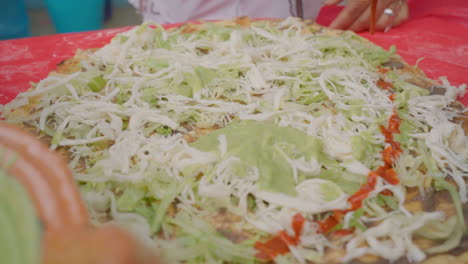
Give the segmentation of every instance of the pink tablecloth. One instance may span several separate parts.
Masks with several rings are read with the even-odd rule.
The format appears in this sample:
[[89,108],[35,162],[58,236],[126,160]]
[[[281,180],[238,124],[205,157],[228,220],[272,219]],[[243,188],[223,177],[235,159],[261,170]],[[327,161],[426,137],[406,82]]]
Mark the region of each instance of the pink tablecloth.
[[[446,0],[442,1],[438,0],[411,0],[410,5],[412,12],[410,19],[404,24],[386,33],[378,33],[371,35],[365,32],[359,34],[364,37],[385,48],[396,45],[398,52],[409,64],[414,64],[420,58],[425,57],[419,64],[429,77],[436,78],[443,76],[447,76],[450,82],[457,85],[468,82],[468,0]],[[24,91],[30,87],[30,82],[36,82],[42,79],[63,60],[73,56],[77,49],[86,49],[96,47],[101,47],[110,41],[113,36],[130,28],[131,27],[97,31],[47,36],[4,41],[0,41],[0,104],[8,102],[20,92]],[[321,10],[318,20],[319,24],[326,25],[340,12],[340,7],[326,7]],[[459,99],[468,106],[468,94]]]

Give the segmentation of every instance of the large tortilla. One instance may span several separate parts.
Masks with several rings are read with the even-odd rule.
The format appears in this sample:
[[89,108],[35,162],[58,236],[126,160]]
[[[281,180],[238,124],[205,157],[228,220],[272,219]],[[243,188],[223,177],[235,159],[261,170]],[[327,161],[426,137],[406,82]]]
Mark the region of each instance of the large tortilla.
[[[446,191],[430,192],[421,195],[417,189],[413,188],[408,190],[406,205],[407,209],[412,212],[425,211],[444,211],[449,217],[456,214],[451,198]],[[444,88],[439,86],[436,82],[425,77],[423,72],[417,68],[411,66],[397,58],[394,58],[385,65],[398,70],[399,74],[408,76],[411,83],[429,90],[433,93],[445,93]],[[216,229],[235,242],[240,241],[252,235],[240,232],[233,227],[239,219],[225,211],[220,211],[217,215],[213,215],[210,222],[216,227]],[[461,244],[456,248],[445,254],[430,256],[422,263],[468,263],[468,235],[464,235]],[[50,74],[70,74],[76,72],[81,71],[81,60],[85,59],[92,54],[95,50],[81,51],[74,57],[64,61],[59,64],[56,71]],[[30,101],[28,105],[22,107],[15,110],[7,119],[16,119],[36,113],[36,106],[40,101],[40,96]],[[328,248],[324,258],[324,263],[339,263],[344,254],[344,250],[340,249],[332,249]],[[234,20],[230,20],[215,22],[226,27],[231,27],[239,25],[243,27],[250,27],[252,22],[247,18],[243,17]],[[321,32],[328,35],[340,35],[342,32],[321,27],[308,21],[303,21],[309,25],[307,29],[313,32]],[[214,127],[209,129],[195,128],[193,133],[185,135],[188,142],[196,140],[197,137],[208,133],[218,128]],[[350,263],[386,263],[386,261],[373,256],[365,256]],[[202,29],[206,26],[203,24],[184,24],[182,33],[191,33]],[[436,244],[434,241],[423,239],[417,239],[416,242],[421,248],[428,248]],[[465,131],[465,135],[468,135],[468,114],[464,117],[454,120],[454,122],[463,123],[463,127]],[[63,155],[70,159],[66,148],[60,148],[58,151]],[[464,204],[463,209],[465,216],[465,223],[468,216],[468,204]],[[42,136],[43,140],[50,144],[51,137]],[[409,263],[405,257],[395,263]],[[26,129],[32,129],[37,132],[27,124],[23,124]],[[463,107],[461,104],[455,107]]]

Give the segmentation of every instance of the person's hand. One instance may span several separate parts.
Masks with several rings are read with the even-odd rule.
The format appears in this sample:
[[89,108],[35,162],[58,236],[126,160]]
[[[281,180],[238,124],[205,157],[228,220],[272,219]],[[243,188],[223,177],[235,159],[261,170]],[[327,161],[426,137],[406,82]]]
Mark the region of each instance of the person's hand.
[[[371,0],[349,0],[346,6],[330,25],[329,28],[336,29],[351,30],[357,32],[363,31],[370,28],[371,4]],[[403,22],[408,19],[409,13],[408,5],[406,0],[378,0],[376,16],[376,30],[383,31],[392,27],[400,25]],[[324,5],[336,5],[344,0],[327,0]],[[384,9],[391,9],[393,12],[393,16],[384,13]]]

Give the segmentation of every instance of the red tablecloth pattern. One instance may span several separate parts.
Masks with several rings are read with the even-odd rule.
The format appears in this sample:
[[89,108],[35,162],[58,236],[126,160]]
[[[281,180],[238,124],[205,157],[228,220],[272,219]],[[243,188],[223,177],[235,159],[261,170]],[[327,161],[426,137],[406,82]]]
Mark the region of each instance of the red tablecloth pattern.
[[[468,82],[468,0],[436,0],[411,0],[410,5],[412,12],[409,20],[399,27],[393,29],[389,32],[372,35],[366,32],[359,34],[364,37],[385,48],[396,45],[398,53],[410,64],[415,64],[418,59],[425,57],[418,64],[426,73],[429,77],[437,79],[441,76],[446,76],[452,84],[459,85]],[[13,99],[17,94],[26,90],[30,87],[30,82],[36,82],[46,77],[49,72],[55,69],[58,63],[73,56],[77,49],[101,48],[115,35],[132,27],[120,28],[88,32],[53,35],[49,36],[0,41],[0,104],[6,103]],[[340,7],[326,7],[321,10],[317,22],[323,25],[328,25],[341,9]],[[468,107],[468,93],[459,99]]]

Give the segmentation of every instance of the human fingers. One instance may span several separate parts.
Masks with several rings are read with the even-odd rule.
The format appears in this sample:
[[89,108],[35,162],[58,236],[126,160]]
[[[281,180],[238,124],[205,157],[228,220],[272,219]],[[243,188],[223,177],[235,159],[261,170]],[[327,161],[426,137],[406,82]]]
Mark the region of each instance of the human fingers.
[[408,19],[409,15],[409,9],[407,4],[406,1],[402,1],[404,2],[395,2],[388,6],[388,10],[389,9],[393,11],[393,15],[385,14],[383,14],[380,16],[376,25],[376,29],[379,31],[387,31],[392,27],[400,25],[403,22]]
[[88,215],[78,190],[73,180],[73,176],[66,162],[56,153],[49,150],[50,149],[35,137],[24,130],[6,123],[0,122],[0,148],[5,150],[6,155],[11,155],[16,158],[9,171],[24,185],[31,196],[38,212],[39,216],[45,225],[46,231],[68,228],[72,226],[82,226],[88,224]]
[[[358,32],[366,30],[370,28],[371,16],[371,10],[370,5],[363,13],[360,17],[358,17],[356,21],[354,21],[348,29],[353,31]],[[389,7],[392,4],[393,0],[381,0],[377,2],[376,15],[377,18],[381,17],[385,9]]]
[[362,14],[369,6],[371,0],[351,0],[345,7],[330,25],[329,27],[333,29],[346,29],[354,23]]
[[399,11],[397,14],[393,24],[393,26],[397,26],[401,24],[405,21],[408,20],[410,12],[409,7],[407,1],[403,1],[403,2]]
[[327,0],[322,4],[327,6],[330,5],[336,5],[342,2],[344,0]]

